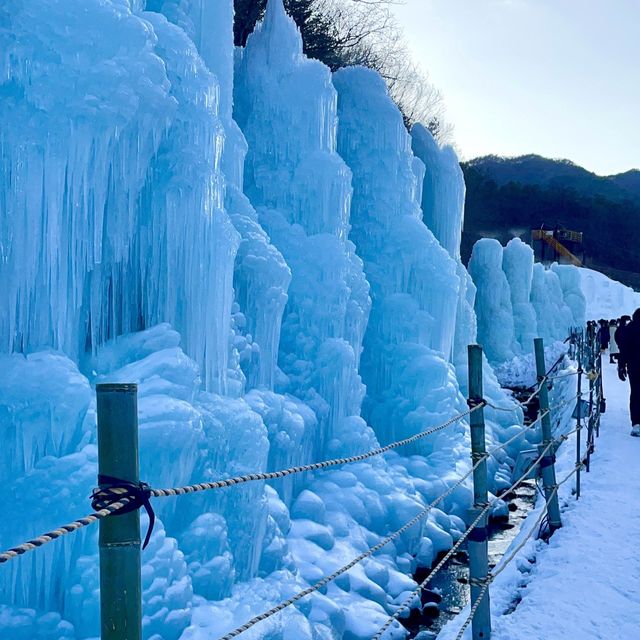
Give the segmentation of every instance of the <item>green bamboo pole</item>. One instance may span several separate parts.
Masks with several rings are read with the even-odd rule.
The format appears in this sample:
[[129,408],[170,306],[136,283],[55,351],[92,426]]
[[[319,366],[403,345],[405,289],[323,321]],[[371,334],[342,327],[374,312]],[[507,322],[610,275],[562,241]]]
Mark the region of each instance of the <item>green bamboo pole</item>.
[[[551,533],[562,526],[560,515],[558,496],[556,491],[555,458],[555,453],[553,445],[546,453],[540,462],[545,497],[548,503],[548,514],[549,528]],[[542,338],[535,338],[534,345],[538,384],[540,384],[539,397],[540,412],[544,415],[541,419],[541,426],[543,441],[540,447],[541,452],[549,446],[553,441],[547,384],[542,384],[546,374],[546,369],[544,353],[544,344]]]
[[[468,548],[470,571],[470,594],[472,607],[479,598],[489,573],[488,550],[488,516],[486,512],[469,536]],[[483,399],[482,348],[478,345],[468,345],[469,400],[471,406]],[[470,414],[470,425],[472,462],[474,466],[486,452],[484,409],[480,408]],[[485,458],[473,472],[474,504],[469,516],[475,521],[488,502],[487,462]],[[489,640],[491,635],[490,598],[489,590],[485,588],[485,593],[477,608],[472,621],[472,640]]]
[[[141,640],[142,635],[141,612],[141,563],[139,510],[128,513],[110,516],[100,521],[99,543],[100,567],[101,640]],[[139,479],[137,401],[137,386],[133,384],[97,384],[98,452],[99,474],[137,483]]]

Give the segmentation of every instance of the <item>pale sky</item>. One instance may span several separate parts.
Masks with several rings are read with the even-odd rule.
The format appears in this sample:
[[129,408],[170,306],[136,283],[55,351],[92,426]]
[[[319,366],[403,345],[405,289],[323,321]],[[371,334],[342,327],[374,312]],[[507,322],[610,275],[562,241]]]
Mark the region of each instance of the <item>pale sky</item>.
[[640,167],[640,0],[404,0],[404,4],[393,9],[404,31],[414,56],[444,95],[448,120],[454,124],[454,139],[464,159],[490,154],[513,156],[534,153],[554,158],[566,158],[604,176]]

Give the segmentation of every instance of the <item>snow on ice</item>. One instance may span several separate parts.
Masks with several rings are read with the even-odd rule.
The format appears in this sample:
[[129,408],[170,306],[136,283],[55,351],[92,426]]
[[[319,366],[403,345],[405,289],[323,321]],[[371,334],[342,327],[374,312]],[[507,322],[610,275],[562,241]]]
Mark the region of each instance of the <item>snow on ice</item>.
[[[522,428],[522,414],[492,370],[529,353],[531,335],[562,341],[569,326],[584,323],[585,304],[580,287],[603,286],[594,275],[563,266],[545,270],[518,240],[504,249],[494,241],[480,241],[467,272],[459,258],[465,187],[455,154],[419,125],[409,134],[379,75],[360,67],[331,72],[303,55],[300,34],[279,0],[273,0],[244,50],[233,51],[233,0],[5,0],[0,7],[0,372],[0,476],[6,485],[0,544],[4,549],[86,513],[96,471],[95,383],[107,381],[139,384],[141,477],[155,486],[165,487],[285,467],[364,451],[434,426],[466,408],[466,345],[479,339],[486,347],[485,394],[512,413],[486,410],[489,443],[504,441]],[[343,468],[157,502],[159,522],[143,558],[144,637],[150,640],[204,640],[224,633],[336,569],[409,520],[469,468],[468,427],[462,422],[411,448]],[[246,638],[370,638],[415,584],[410,574],[450,547],[460,534],[471,497],[469,483],[457,490],[422,523],[329,586],[246,633]],[[97,529],[88,528],[4,566],[0,574],[0,635],[14,640],[82,640],[99,635]],[[517,443],[489,466],[493,492],[508,486]],[[629,294],[611,284],[612,306]]]

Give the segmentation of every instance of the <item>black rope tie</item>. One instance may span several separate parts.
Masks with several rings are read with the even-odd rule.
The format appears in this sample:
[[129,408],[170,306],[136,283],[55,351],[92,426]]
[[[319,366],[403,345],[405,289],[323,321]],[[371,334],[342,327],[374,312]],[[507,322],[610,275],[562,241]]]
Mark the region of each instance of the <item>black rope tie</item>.
[[484,398],[479,397],[481,398],[468,398],[467,400],[467,404],[469,408],[473,410],[479,407],[483,407],[487,404]]
[[91,497],[91,506],[95,511],[99,511],[125,499],[127,500],[127,504],[110,515],[117,516],[132,512],[144,507],[149,517],[149,526],[142,547],[143,551],[148,544],[155,524],[155,514],[150,501],[152,489],[147,483],[141,482],[136,483],[105,475],[98,475],[98,487],[93,490]]

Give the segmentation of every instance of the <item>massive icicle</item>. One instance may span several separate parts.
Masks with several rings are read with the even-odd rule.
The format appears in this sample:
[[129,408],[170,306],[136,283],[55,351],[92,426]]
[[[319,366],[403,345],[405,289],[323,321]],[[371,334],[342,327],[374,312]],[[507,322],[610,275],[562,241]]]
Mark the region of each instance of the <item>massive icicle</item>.
[[[460,286],[455,321],[452,361],[456,369],[457,378],[462,392],[468,394],[468,346],[477,342],[477,320],[475,312],[476,287],[460,259],[460,244],[463,224],[465,187],[463,174],[453,150],[448,147],[439,147],[430,132],[420,125],[415,125],[412,130],[412,147],[417,156],[424,162],[426,167],[422,202],[425,221],[456,262]],[[483,360],[484,394],[494,405],[513,408],[512,412],[496,411],[489,407],[485,409],[488,439],[498,441],[507,439],[523,422],[522,414],[510,395],[503,391],[486,357]],[[504,469],[496,470],[495,487],[509,486],[509,476]],[[510,453],[514,453],[518,447],[511,446]]]
[[581,276],[580,271],[575,265],[561,265],[554,263],[551,268],[559,278],[562,289],[565,304],[572,311],[572,323],[574,327],[584,327],[586,324],[586,299],[581,287]]
[[302,398],[314,408],[320,420],[315,451],[324,451],[324,444],[340,434],[344,436],[357,425],[363,391],[357,368],[370,302],[361,262],[348,238],[351,191],[350,172],[336,153],[336,97],[329,70],[319,62],[307,59],[302,54],[302,40],[295,24],[285,13],[281,0],[270,2],[264,19],[249,38],[238,71],[235,113],[249,143],[245,189],[259,212],[260,220],[291,267],[293,276],[283,324],[279,364],[288,377],[287,389]]
[[420,124],[415,124],[411,130],[412,146],[415,155],[422,160],[426,167],[422,193],[422,206],[424,221],[444,249],[455,259],[460,259],[460,246],[462,231],[465,194],[465,186],[463,173],[454,150],[449,146],[440,147],[430,132]]
[[248,149],[247,143],[233,116],[234,58],[233,35],[233,3],[228,1],[188,0],[164,1],[163,11],[187,31],[191,36],[208,68],[215,74],[219,84],[220,115],[225,131],[225,139],[222,165],[226,181],[225,206],[241,238],[235,265],[234,283],[236,298],[247,324],[242,330],[250,336],[259,350],[258,363],[241,363],[248,377],[248,386],[263,385],[270,389],[274,388],[282,315],[287,298],[286,294],[291,278],[291,273],[281,254],[273,245],[259,223],[257,214],[243,191],[245,157]]
[[[10,29],[0,33],[5,97],[2,102],[0,133],[5,182],[0,186],[8,215],[0,228],[2,296],[0,323],[3,351],[29,351],[50,345],[77,359],[88,346],[94,349],[111,337],[163,321],[170,321],[182,334],[186,350],[198,361],[209,388],[225,390],[226,382],[233,265],[237,244],[236,234],[224,209],[224,186],[221,170],[223,132],[218,115],[216,78],[207,73],[190,39],[156,14],[133,16],[125,2],[71,2],[53,7],[39,0],[23,5],[12,0],[0,9]],[[49,33],[46,48],[42,42],[43,33]]]
[[[339,98],[338,148],[353,173],[352,237],[365,264],[365,270],[372,286],[373,309],[365,338],[361,369],[367,390],[364,414],[382,441],[394,440],[421,430],[438,418],[452,413],[461,405],[455,378],[445,359],[450,354],[458,292],[455,263],[423,223],[419,203],[425,166],[411,153],[410,139],[405,129],[400,112],[390,99],[383,81],[378,75],[362,67],[338,71],[334,76]],[[418,448],[429,451],[430,444]]]
[[538,336],[544,339],[547,344],[557,341],[564,341],[574,323],[574,317],[570,308],[565,304],[562,287],[558,276],[554,271],[546,269],[541,263],[535,263],[533,269],[531,300],[536,312],[537,320]]
[[534,256],[533,249],[518,238],[514,238],[504,248],[502,266],[509,284],[514,320],[515,339],[524,353],[531,353],[533,349],[533,342],[537,334],[537,323],[535,310],[530,300],[531,296]]
[[509,284],[502,268],[503,262],[503,248],[497,240],[485,238],[480,240],[474,245],[469,264],[469,272],[477,289],[475,307],[478,323],[478,338],[490,362],[497,364],[513,359],[515,351],[514,317]]

